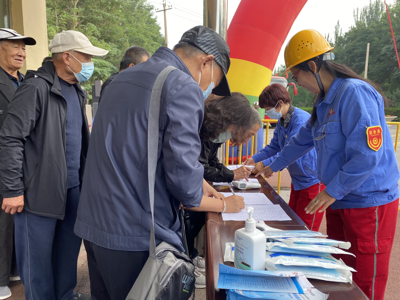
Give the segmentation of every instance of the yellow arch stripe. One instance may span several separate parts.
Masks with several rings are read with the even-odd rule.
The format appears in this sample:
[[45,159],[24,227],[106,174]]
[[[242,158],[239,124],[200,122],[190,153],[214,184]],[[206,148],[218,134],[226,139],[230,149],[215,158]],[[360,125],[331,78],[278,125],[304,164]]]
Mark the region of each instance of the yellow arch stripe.
[[272,74],[271,70],[261,65],[251,62],[239,59],[231,58],[231,65],[227,77],[230,87],[232,92],[240,92],[247,95],[258,97],[259,95],[266,86],[270,84]]

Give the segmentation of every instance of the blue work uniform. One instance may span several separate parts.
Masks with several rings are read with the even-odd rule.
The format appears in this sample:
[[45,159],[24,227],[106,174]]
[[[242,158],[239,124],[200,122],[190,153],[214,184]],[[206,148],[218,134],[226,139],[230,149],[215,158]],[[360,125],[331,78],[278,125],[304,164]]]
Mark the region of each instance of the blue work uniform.
[[[278,124],[274,132],[274,135],[270,143],[258,153],[253,156],[255,162],[263,161],[264,166],[268,166],[279,156],[280,152],[289,142],[289,141],[310,118],[310,114],[303,110],[291,106],[294,110],[291,115],[287,116],[285,121],[276,123]],[[316,161],[317,161],[315,149],[313,149],[287,167],[292,179],[292,183],[294,190],[303,190],[320,182],[317,175],[317,166]]]
[[[335,78],[325,98],[318,100],[316,106],[317,118],[314,124],[307,122],[289,142],[287,146],[282,150],[280,156],[271,163],[270,167],[273,171],[277,171],[292,163],[315,147],[317,154],[318,179],[326,186],[326,192],[337,200],[331,205],[331,209],[343,209],[373,207],[383,205],[396,200],[399,196],[398,182],[399,178],[399,173],[392,140],[385,118],[383,98],[372,86],[361,80]],[[368,142],[367,129],[376,126],[381,126],[383,142],[377,151],[371,148]]]

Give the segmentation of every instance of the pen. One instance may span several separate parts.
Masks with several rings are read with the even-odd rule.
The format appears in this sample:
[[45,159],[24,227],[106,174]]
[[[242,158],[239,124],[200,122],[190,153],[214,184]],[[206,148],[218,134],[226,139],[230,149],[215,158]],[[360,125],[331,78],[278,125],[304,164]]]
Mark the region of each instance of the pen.
[[235,195],[232,185],[232,182],[231,184],[230,182],[229,187],[233,195]]

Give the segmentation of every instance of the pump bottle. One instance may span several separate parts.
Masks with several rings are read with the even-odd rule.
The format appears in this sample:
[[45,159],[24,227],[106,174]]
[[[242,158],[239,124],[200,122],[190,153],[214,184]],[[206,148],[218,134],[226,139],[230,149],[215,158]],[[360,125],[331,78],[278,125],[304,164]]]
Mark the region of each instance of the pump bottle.
[[266,238],[264,233],[256,228],[256,221],[252,217],[254,209],[253,207],[249,207],[247,213],[248,211],[249,216],[245,223],[245,228],[239,229],[235,232],[235,259],[234,263],[236,268],[247,270],[265,270],[266,244]]

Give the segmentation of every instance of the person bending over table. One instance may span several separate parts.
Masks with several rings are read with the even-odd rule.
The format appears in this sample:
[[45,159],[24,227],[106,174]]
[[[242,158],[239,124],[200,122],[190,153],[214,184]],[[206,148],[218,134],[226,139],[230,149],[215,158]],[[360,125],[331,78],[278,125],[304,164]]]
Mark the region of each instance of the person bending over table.
[[258,173],[268,176],[295,161],[315,147],[317,154],[317,163],[318,177],[326,186],[325,190],[318,194],[306,208],[306,213],[313,214],[319,211],[326,211],[327,227],[328,236],[333,239],[349,241],[351,245],[350,250],[355,256],[345,255],[344,262],[358,271],[353,274],[354,281],[370,299],[383,300],[389,271],[390,258],[396,227],[399,203],[399,171],[390,132],[385,119],[385,96],[378,91],[373,83],[363,78],[346,66],[332,62],[334,57],[331,52],[333,49],[320,33],[314,30],[305,30],[296,34],[289,42],[285,50],[286,73],[290,71],[294,74],[292,78],[309,91],[317,96],[310,119],[289,142],[274,161]]
[[[200,132],[202,148],[199,160],[204,167],[204,179],[208,181],[219,182],[230,182],[235,179],[236,180],[247,178],[250,174],[250,170],[245,167],[232,171],[219,162],[217,155],[217,151],[221,144],[230,139],[234,144],[247,143],[252,136],[256,134],[262,125],[260,116],[256,110],[252,108],[246,97],[240,93],[232,93],[232,96],[228,96],[223,98],[210,97],[205,102],[205,109],[204,120]],[[203,271],[205,267],[204,259],[198,256],[198,252],[194,245],[194,240],[205,223],[205,213],[198,212],[202,207],[194,211],[186,211],[186,217],[188,221],[186,231],[189,253],[197,268]],[[196,275],[196,288],[205,287],[205,277]],[[243,200],[241,196],[240,199],[231,199],[232,204]]]
[[216,100],[211,100],[207,99],[205,103],[205,110],[204,121],[200,132],[201,142],[201,151],[199,161],[204,167],[204,179],[211,182],[229,182],[236,180],[247,179],[251,173],[250,169],[243,166],[235,170],[230,170],[218,160],[217,153],[220,146],[227,141],[231,139],[234,144],[243,144],[248,142],[250,138],[258,132],[262,125],[261,119],[258,113],[250,104],[247,98],[241,93],[235,92],[230,96]]
[[[280,84],[273,84],[266,87],[259,96],[259,104],[261,108],[265,109],[268,117],[279,120],[272,139],[269,145],[253,156],[245,161],[244,165],[256,165],[251,173],[256,174],[266,166],[270,165],[274,159],[278,157],[280,152],[289,141],[299,130],[302,126],[310,117],[309,113],[292,105],[289,92]],[[293,210],[305,223],[310,230],[318,231],[323,218],[324,213],[317,213],[313,215],[306,214],[304,210],[320,191],[324,190],[325,186],[320,183],[317,174],[317,160],[315,148],[287,167],[292,180],[289,205]]]

